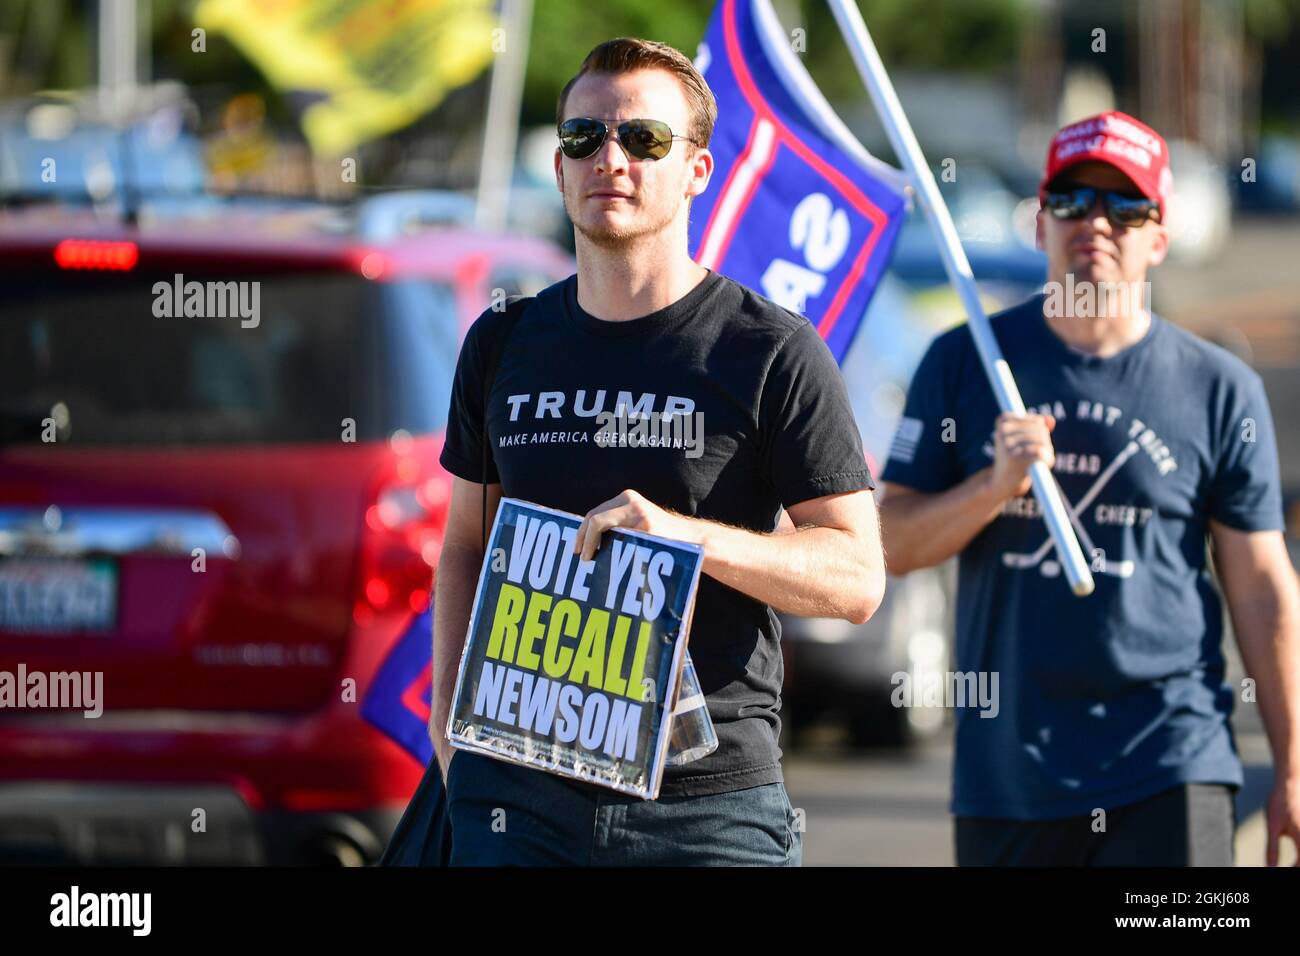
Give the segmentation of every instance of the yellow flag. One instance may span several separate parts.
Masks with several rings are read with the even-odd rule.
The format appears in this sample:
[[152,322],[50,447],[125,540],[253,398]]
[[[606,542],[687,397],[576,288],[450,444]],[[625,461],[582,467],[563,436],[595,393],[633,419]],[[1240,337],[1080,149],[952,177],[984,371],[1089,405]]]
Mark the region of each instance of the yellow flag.
[[194,17],[201,28],[226,34],[278,89],[319,93],[322,98],[303,111],[303,130],[314,152],[335,156],[356,144],[404,127],[441,102],[449,91],[474,79],[490,62],[503,41],[491,0],[201,0]]

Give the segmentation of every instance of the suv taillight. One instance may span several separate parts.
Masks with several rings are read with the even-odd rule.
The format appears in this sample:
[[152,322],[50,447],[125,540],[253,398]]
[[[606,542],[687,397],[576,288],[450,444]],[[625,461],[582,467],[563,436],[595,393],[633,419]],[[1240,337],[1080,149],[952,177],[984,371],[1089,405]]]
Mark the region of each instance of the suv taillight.
[[79,269],[129,271],[135,268],[139,257],[138,248],[135,243],[127,241],[82,240],[68,239],[58,243],[54,250],[54,260],[62,269]]
[[450,494],[449,478],[436,466],[422,466],[418,457],[400,452],[411,449],[411,439],[394,438],[393,445],[398,454],[390,479],[382,484],[364,513],[358,593],[354,602],[353,616],[356,623],[363,626],[370,624],[377,614],[396,612],[423,612],[429,605],[434,572],[441,548]]

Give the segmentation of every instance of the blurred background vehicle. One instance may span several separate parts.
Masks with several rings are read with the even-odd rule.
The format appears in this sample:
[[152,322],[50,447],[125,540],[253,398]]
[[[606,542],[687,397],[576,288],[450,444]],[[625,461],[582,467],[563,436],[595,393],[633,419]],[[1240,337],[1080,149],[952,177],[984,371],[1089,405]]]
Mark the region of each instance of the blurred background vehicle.
[[133,199],[133,194],[149,197],[156,208],[172,197],[193,197],[203,192],[207,176],[202,146],[193,129],[193,107],[178,84],[168,83],[141,90],[128,116],[106,116],[98,100],[89,93],[55,95],[51,93],[7,101],[0,106],[0,193],[9,207],[23,202],[106,203]]
[[[393,194],[349,208],[302,204],[295,210],[240,202],[192,216],[143,215],[147,227],[110,226],[77,210],[27,209],[0,222],[0,671],[102,671],[110,705],[96,721],[74,713],[15,712],[0,722],[0,860],[99,863],[366,863],[376,859],[423,770],[408,754],[358,715],[377,668],[428,602],[451,485],[437,461],[461,335],[494,295],[533,292],[573,271],[568,254],[544,240],[476,232],[454,222],[459,197]],[[256,313],[183,314],[190,283],[255,293]],[[207,830],[191,832],[193,808],[205,808]]]
[[1243,159],[1253,175],[1243,176],[1244,169],[1229,168],[1226,172],[1234,189],[1234,200],[1238,208],[1247,212],[1278,214],[1293,214],[1300,211],[1300,142],[1293,138],[1279,135],[1266,135],[1261,138],[1258,161],[1251,157]]

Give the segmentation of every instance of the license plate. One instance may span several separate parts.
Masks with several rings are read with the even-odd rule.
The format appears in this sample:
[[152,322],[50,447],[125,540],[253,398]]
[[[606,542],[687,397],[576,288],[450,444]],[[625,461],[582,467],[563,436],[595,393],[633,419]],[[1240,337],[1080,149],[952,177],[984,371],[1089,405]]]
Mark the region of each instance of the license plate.
[[79,631],[108,631],[116,625],[118,568],[112,559],[14,558],[0,561],[0,631],[57,633]]

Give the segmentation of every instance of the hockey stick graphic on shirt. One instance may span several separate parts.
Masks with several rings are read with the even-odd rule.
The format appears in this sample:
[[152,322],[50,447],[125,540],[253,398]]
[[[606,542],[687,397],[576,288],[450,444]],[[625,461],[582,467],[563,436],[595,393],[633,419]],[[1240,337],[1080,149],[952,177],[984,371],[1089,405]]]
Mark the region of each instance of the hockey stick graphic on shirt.
[[[1125,447],[1098,477],[1078,504],[1071,506],[1062,494],[1070,522],[1080,537],[1081,543],[1090,554],[1094,552],[1093,542],[1080,521],[1079,515],[1087,509],[1113,476],[1139,449],[1137,442],[1129,441]],[[1055,577],[1061,570],[1056,561],[1043,561],[1054,543],[1050,536],[1034,553],[1028,554],[1007,552],[1002,555],[1004,565],[1011,568],[1024,569],[1038,566],[1045,577]],[[1133,574],[1136,565],[1130,560],[1110,562],[1102,556],[1099,567],[1093,569],[1118,577],[1127,578]]]

